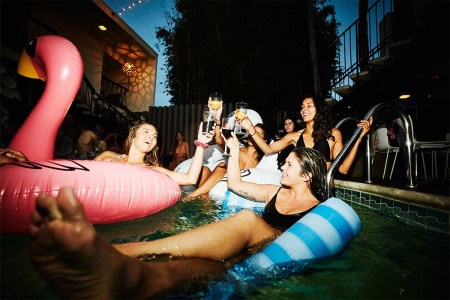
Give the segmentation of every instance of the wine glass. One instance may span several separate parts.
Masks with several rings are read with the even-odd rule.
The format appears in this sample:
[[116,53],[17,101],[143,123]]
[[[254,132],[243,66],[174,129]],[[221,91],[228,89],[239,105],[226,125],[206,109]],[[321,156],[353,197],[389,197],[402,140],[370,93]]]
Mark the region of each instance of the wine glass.
[[236,120],[243,120],[247,115],[247,110],[248,104],[244,102],[239,102],[237,103],[236,104],[236,111],[235,116],[236,114]]
[[214,128],[215,122],[215,115],[213,115],[208,105],[204,110],[203,115],[202,129],[202,133],[206,135],[207,134],[211,132]]
[[242,141],[242,139],[246,136],[247,132],[241,125],[240,122],[242,120],[247,116],[247,110],[248,104],[244,102],[238,102],[237,104],[236,102],[235,119],[235,124],[234,131],[240,143],[239,147],[245,147],[245,146]]
[[[224,117],[223,119],[222,117],[221,127],[221,131],[226,140],[228,140],[231,136],[232,131],[233,133],[234,121],[232,118]],[[227,145],[225,140],[225,145],[224,149],[223,156],[229,156],[231,155],[227,153],[228,150]]]
[[222,105],[223,100],[222,99],[222,94],[221,94],[217,92],[214,92],[210,94],[208,101],[208,105],[210,108],[211,109],[217,111]]

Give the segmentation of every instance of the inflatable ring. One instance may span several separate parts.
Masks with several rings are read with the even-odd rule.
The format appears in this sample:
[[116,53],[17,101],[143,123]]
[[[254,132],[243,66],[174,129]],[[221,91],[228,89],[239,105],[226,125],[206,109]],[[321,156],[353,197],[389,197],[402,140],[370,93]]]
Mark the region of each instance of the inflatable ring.
[[90,222],[94,224],[116,222],[138,218],[157,212],[174,204],[181,199],[181,190],[177,183],[167,175],[151,169],[127,164],[90,161],[53,160],[55,143],[57,132],[80,87],[83,71],[83,65],[80,54],[77,49],[70,41],[58,36],[40,36],[30,43],[20,59],[18,71],[22,74],[47,80],[45,89],[39,101],[10,143],[9,148],[22,151],[32,162],[0,165],[0,203],[1,233],[28,233],[30,212],[34,211],[36,196],[42,192],[55,196],[62,186],[72,186],[76,195],[83,204]]
[[168,176],[160,172],[144,167],[126,164],[94,161],[81,161],[55,160],[50,161],[7,164],[0,166],[0,215],[1,233],[24,234],[28,232],[30,214],[35,208],[36,196],[41,193],[56,196],[60,188],[66,186],[72,186],[76,196],[82,204],[89,220],[92,224],[101,224],[118,222],[147,216],[162,210],[177,203],[181,197],[181,191],[179,185]]

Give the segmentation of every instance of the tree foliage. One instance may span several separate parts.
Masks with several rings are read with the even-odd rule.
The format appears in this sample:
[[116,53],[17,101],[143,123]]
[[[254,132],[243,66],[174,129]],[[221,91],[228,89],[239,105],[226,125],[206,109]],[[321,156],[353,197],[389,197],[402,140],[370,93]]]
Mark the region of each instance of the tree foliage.
[[308,5],[314,4],[315,10],[315,28],[320,70],[321,86],[326,90],[334,73],[335,50],[328,47],[337,37],[337,25],[333,6],[326,5],[326,0],[290,1],[195,1],[175,0],[175,10],[166,14],[167,25],[157,29],[157,37],[165,48],[167,75],[166,87],[173,104],[184,104],[205,103],[210,92],[217,91],[222,92],[225,102],[247,101],[252,108],[261,111],[275,106],[280,110],[297,110],[302,96],[312,92],[313,85],[308,30]]

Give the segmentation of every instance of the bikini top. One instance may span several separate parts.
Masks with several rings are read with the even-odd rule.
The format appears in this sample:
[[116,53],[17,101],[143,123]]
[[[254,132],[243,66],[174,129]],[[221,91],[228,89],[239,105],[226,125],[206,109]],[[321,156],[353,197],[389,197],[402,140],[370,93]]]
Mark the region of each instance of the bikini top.
[[[117,156],[108,161],[108,162],[112,162],[119,158],[123,158],[126,157],[126,154],[121,154]],[[139,166],[148,166],[148,164],[144,164],[146,163],[142,164],[137,165]]]
[[265,207],[263,212],[262,217],[268,224],[277,229],[285,230],[290,227],[315,207],[313,207],[306,211],[299,213],[291,214],[287,215],[279,213],[275,206],[276,200],[278,194],[281,189],[281,187]]
[[112,162],[119,158],[123,158],[127,155],[123,154],[121,154],[115,157],[108,161],[111,162]]
[[185,147],[184,143],[177,145],[176,149],[175,150],[175,154],[178,154],[187,155],[186,147]]
[[[316,150],[322,154],[327,162],[331,162],[331,156],[330,158],[331,152],[330,147],[327,140],[326,139],[322,139],[315,142],[313,147],[311,148]],[[304,142],[303,135],[303,131],[300,136],[297,142],[297,147],[306,147]]]

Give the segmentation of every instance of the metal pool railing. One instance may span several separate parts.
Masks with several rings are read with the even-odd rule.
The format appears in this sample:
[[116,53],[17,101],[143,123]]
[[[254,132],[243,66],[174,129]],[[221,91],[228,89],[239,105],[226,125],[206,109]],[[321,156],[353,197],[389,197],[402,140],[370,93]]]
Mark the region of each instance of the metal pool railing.
[[[413,146],[413,139],[410,120],[397,106],[389,103],[381,103],[372,107],[364,117],[367,120],[376,113],[383,110],[390,109],[394,110],[399,116],[404,124],[405,136],[405,143],[404,147],[405,151],[405,158],[407,177],[408,180],[407,187],[412,188],[416,186],[414,181],[412,164]],[[358,127],[337,157],[333,162],[327,172],[326,177],[326,187],[327,199],[333,196],[331,184],[336,170],[347,155],[349,151],[354,144],[361,133],[362,129]],[[371,166],[370,164],[371,150],[369,146],[369,135],[367,135],[366,140],[367,145],[365,155],[365,161],[367,166],[366,181],[370,183]],[[356,119],[351,117],[341,120],[336,126],[337,128],[345,122]]]

